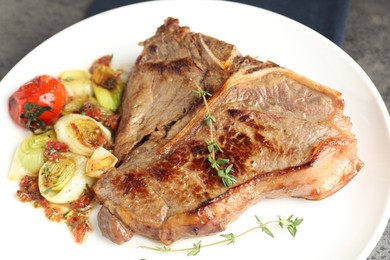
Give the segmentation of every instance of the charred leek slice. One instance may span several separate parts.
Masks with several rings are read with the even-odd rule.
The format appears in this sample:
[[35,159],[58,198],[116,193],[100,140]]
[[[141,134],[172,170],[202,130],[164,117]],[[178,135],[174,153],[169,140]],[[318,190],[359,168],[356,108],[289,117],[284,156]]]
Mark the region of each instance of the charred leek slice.
[[18,147],[15,153],[8,176],[10,180],[19,180],[25,175],[37,175],[41,167],[44,163],[44,157],[43,153],[44,151],[44,147],[47,141],[56,139],[55,131],[51,130],[50,131],[37,135],[33,134],[26,137],[23,141]]
[[92,83],[90,79],[90,75],[88,71],[80,70],[66,70],[68,71],[63,71],[59,76],[59,77],[61,81],[64,85],[70,97],[77,96],[92,96],[93,94]]
[[61,113],[63,115],[65,115],[73,113],[79,113],[79,112],[88,99],[88,97],[84,96],[77,96],[70,98],[70,99],[65,105]]
[[85,169],[87,158],[83,156],[68,152],[61,154],[58,162],[52,161],[47,161],[41,168],[39,172],[39,189],[41,194],[49,201],[55,203],[68,203],[76,200],[81,196],[87,185],[92,186],[95,180],[85,175]]
[[106,172],[110,169],[114,167],[118,160],[113,154],[104,148],[102,147],[98,147],[94,152],[90,158],[88,159],[86,167],[86,175],[92,177],[99,178],[102,174]]
[[118,109],[121,100],[122,94],[124,88],[124,84],[119,74],[114,71],[111,67],[104,65],[99,65],[92,74],[91,79],[93,83],[93,90],[97,100],[102,107],[115,111]]
[[57,135],[57,139],[62,142],[68,145],[69,149],[71,152],[86,156],[91,156],[95,149],[108,143],[111,143],[111,132],[105,127],[100,123],[90,117],[84,115],[78,114],[69,114],[62,117],[55,123],[54,128]]

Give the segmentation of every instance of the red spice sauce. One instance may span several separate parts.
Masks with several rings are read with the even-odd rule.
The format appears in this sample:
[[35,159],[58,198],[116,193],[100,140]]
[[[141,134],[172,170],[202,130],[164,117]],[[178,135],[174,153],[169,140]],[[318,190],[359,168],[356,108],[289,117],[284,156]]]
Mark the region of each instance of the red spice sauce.
[[92,229],[89,220],[89,213],[93,207],[94,197],[93,191],[87,187],[82,196],[77,200],[71,203],[65,204],[54,204],[45,199],[40,193],[38,183],[38,178],[33,176],[29,176],[25,175],[21,180],[19,185],[20,187],[16,193],[18,198],[21,202],[30,202],[35,207],[43,208],[45,215],[49,220],[53,221],[66,223],[76,242],[80,244],[84,241],[86,234],[92,231]]
[[52,161],[58,162],[60,157],[60,153],[69,151],[68,146],[64,143],[57,141],[47,141],[44,147],[44,156],[47,160]]

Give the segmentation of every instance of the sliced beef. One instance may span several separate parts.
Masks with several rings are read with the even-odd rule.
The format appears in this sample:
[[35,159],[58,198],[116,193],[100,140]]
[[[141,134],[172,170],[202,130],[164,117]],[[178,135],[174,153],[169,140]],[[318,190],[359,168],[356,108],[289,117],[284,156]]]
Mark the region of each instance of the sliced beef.
[[[102,232],[113,241],[117,241],[116,232],[104,232],[111,222],[119,223],[129,231],[170,244],[181,238],[210,234],[222,231],[247,208],[264,198],[294,197],[315,200],[326,198],[343,187],[356,175],[363,165],[357,154],[357,140],[350,131],[351,125],[350,118],[344,115],[344,104],[340,93],[270,62],[263,63],[251,58],[232,54],[237,52],[233,46],[211,38],[190,32],[188,28],[179,27],[176,20],[168,19],[152,38],[144,42],[145,48],[133,70],[122,107],[123,118],[121,122],[116,152],[123,162],[121,166],[102,176],[93,188],[104,212],[99,222]],[[209,109],[216,120],[214,137],[223,150],[216,156],[229,159],[237,181],[232,187],[225,187],[209,163],[207,143],[210,139],[210,128],[204,123],[207,111],[200,99],[192,93],[195,85],[214,93],[208,100]],[[172,63],[185,57],[188,63],[198,65],[172,70]],[[223,55],[219,52],[224,49],[235,50]],[[198,38],[213,40],[201,43]],[[158,70],[153,64],[160,64]]]

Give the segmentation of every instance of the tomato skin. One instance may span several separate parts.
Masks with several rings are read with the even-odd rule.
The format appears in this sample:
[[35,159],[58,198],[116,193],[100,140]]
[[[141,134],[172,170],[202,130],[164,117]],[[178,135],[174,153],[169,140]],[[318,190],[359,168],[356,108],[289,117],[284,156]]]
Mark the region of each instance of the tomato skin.
[[[51,125],[57,120],[67,100],[67,93],[65,87],[57,78],[47,75],[39,75],[24,84],[9,97],[9,113],[14,122],[25,127],[27,127],[31,130],[35,130],[35,128],[42,128],[42,126]],[[26,111],[26,104],[33,104],[34,106],[33,112],[37,112],[38,107],[44,108],[41,113],[32,114],[34,118],[32,122],[36,125],[29,125],[29,117],[31,117],[31,111]]]

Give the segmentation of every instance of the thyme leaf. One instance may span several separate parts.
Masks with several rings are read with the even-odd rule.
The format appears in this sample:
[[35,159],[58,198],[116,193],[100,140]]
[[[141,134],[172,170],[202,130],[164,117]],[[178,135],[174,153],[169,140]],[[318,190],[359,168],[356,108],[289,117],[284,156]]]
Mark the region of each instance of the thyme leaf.
[[236,243],[235,242],[236,236],[232,233],[228,233],[230,234],[221,234],[220,236],[224,237],[225,239],[229,241],[227,244],[227,245],[232,244]]
[[209,126],[213,123],[211,122],[216,123],[216,118],[210,114],[207,114],[205,118],[205,121],[208,127]]
[[303,219],[297,218],[293,219],[293,217],[295,216],[291,215],[286,219],[283,219],[279,216],[278,215],[279,221],[278,220],[280,228],[286,227],[291,235],[292,235],[294,238],[297,232],[297,226],[301,224],[303,221]]
[[266,224],[262,223],[262,222],[258,216],[255,216],[258,224],[259,224],[259,227],[262,231],[263,232],[270,236],[270,237],[274,238],[274,236],[270,229],[268,228]]
[[233,185],[237,180],[234,176],[229,173],[233,171],[232,169],[233,165],[231,164],[225,168],[219,169],[217,171],[218,176],[220,177],[224,185],[224,186],[229,187]]
[[199,243],[195,243],[193,249],[186,255],[189,256],[195,256],[199,253],[202,246],[201,245],[201,241],[197,242]]
[[163,251],[164,252],[173,250],[170,248],[172,247],[166,246],[165,245],[161,247],[156,247],[159,251]]
[[208,92],[207,92],[204,90],[200,88],[197,89],[199,90],[192,90],[192,92],[196,94],[201,98],[208,96],[213,96]]

